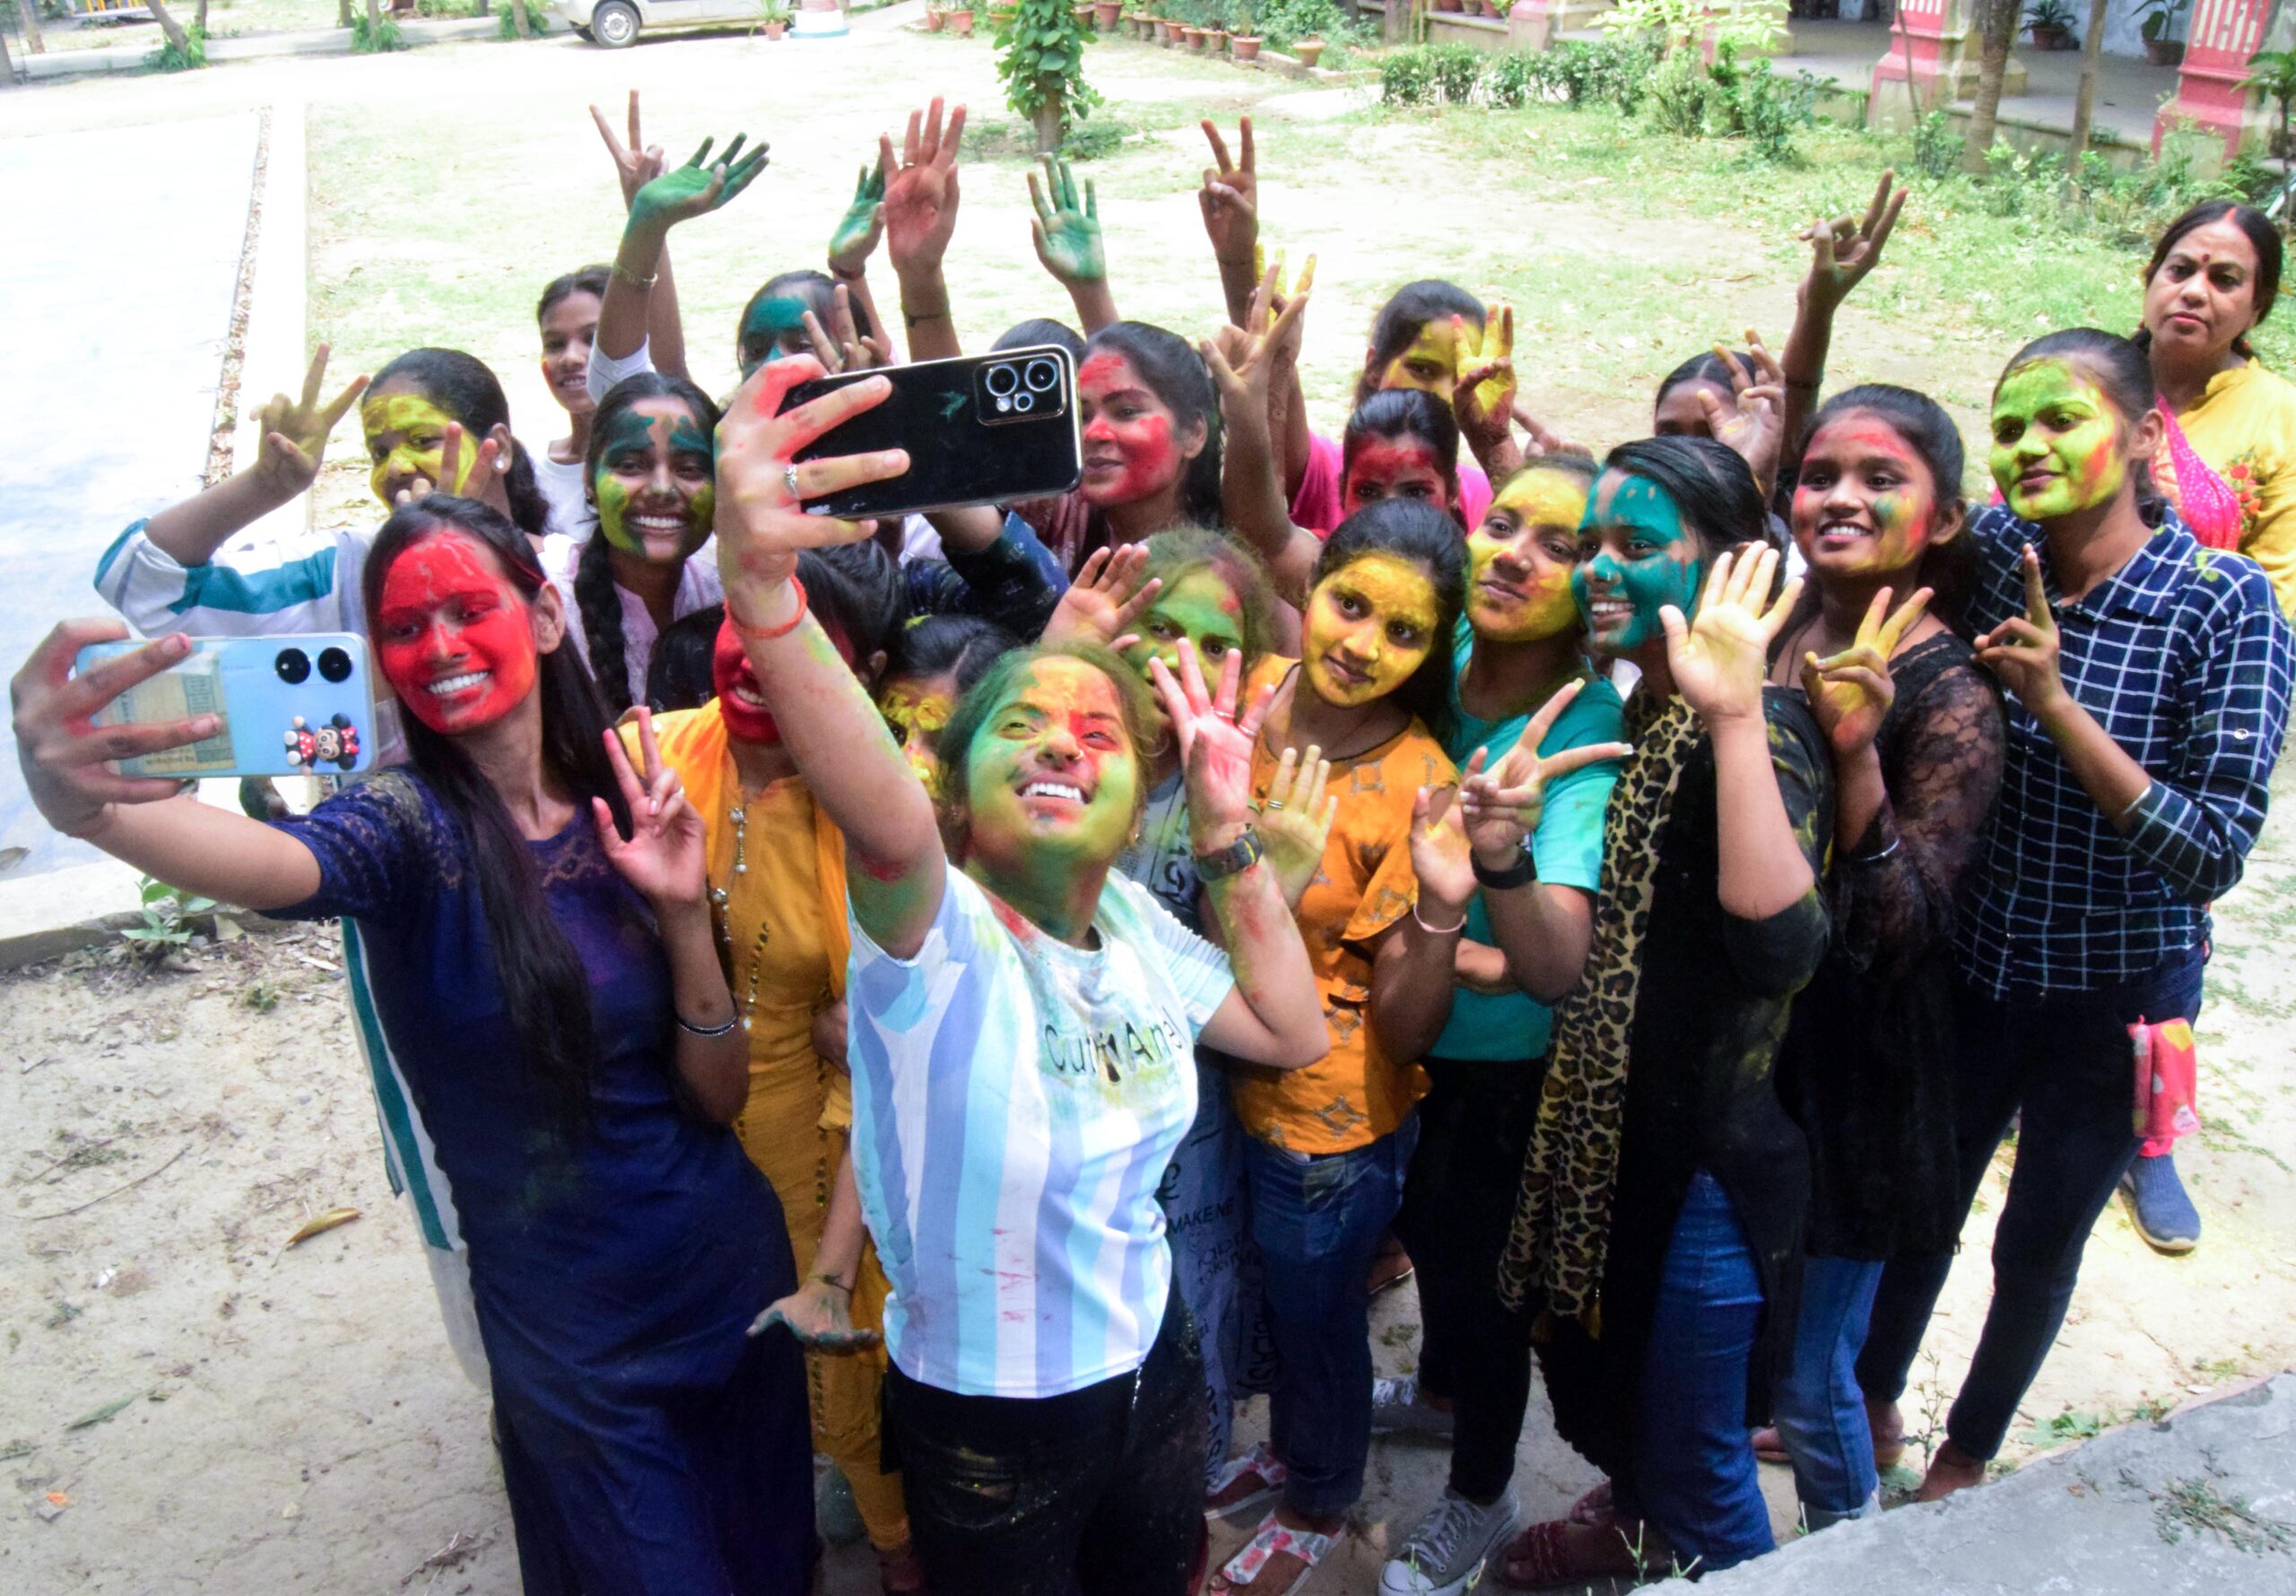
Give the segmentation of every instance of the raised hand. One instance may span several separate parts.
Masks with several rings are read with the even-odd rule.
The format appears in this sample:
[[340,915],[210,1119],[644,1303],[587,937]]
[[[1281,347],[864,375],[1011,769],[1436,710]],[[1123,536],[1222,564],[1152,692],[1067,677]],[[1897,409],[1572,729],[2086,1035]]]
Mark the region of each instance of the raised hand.
[[498,480],[502,473],[501,447],[491,434],[479,442],[470,471],[461,470],[463,453],[470,447],[466,433],[459,422],[448,422],[440,443],[439,473],[436,481],[416,474],[396,495],[394,502],[400,507],[434,492],[442,491],[481,499],[508,513],[507,498]]
[[1728,369],[1734,399],[1726,405],[1709,389],[1701,387],[1696,392],[1713,437],[1743,457],[1765,493],[1774,482],[1781,450],[1785,398],[1784,374],[1776,358],[1764,346],[1757,332],[1748,328],[1746,335],[1752,369],[1733,351],[1718,344],[1713,351]]
[[1085,179],[1081,198],[1069,162],[1042,155],[1043,184],[1040,188],[1038,172],[1028,173],[1028,187],[1035,215],[1031,225],[1037,255],[1046,270],[1065,286],[1105,282],[1107,274],[1104,240],[1097,212],[1096,192],[1091,179]]
[[888,174],[883,206],[885,237],[889,257],[898,274],[938,271],[953,231],[959,203],[958,155],[967,109],[957,105],[943,127],[943,99],[935,96],[926,112],[910,114],[900,159],[896,164],[891,138],[881,137],[880,164]]
[[2048,601],[2039,555],[2030,543],[2022,551],[2028,610],[2025,617],[2009,619],[1976,640],[1976,656],[2039,718],[2045,720],[2069,698],[2060,674],[2060,641],[2058,629]]
[[1199,346],[1222,397],[1224,416],[1231,428],[1267,415],[1273,373],[1282,362],[1286,347],[1296,350],[1298,331],[1309,299],[1305,290],[1294,294],[1271,323],[1265,318],[1274,279],[1282,266],[1270,267],[1269,279],[1256,296],[1247,328],[1224,328],[1217,340],[1207,340]]
[[1512,361],[1513,315],[1511,306],[1500,302],[1492,306],[1480,334],[1461,317],[1452,317],[1458,376],[1453,393],[1453,408],[1461,430],[1482,457],[1483,447],[1506,444],[1518,386]]
[[1063,595],[1042,633],[1042,642],[1090,641],[1122,649],[1138,639],[1126,636],[1127,629],[1161,588],[1161,578],[1143,578],[1148,554],[1144,544],[1097,549],[1086,558],[1074,581]]
[[748,1335],[760,1336],[777,1324],[787,1328],[801,1345],[813,1350],[830,1353],[850,1352],[874,1345],[879,1338],[875,1331],[854,1328],[850,1319],[850,1288],[813,1276],[801,1283],[797,1290],[770,1305],[750,1326]]
[[648,708],[638,709],[639,737],[644,768],[642,777],[633,773],[620,736],[612,728],[603,733],[614,776],[631,815],[632,834],[625,840],[615,826],[611,809],[602,797],[590,801],[603,853],[624,880],[653,906],[700,904],[706,887],[706,835],[703,820],[684,795],[677,773],[661,761]]
[[1283,754],[1253,826],[1260,836],[1265,859],[1274,873],[1287,903],[1295,907],[1320,870],[1326,844],[1339,809],[1339,796],[1326,794],[1331,765],[1320,757],[1320,748],[1311,745],[1303,756],[1287,748]]
[[1802,585],[1799,577],[1788,582],[1776,603],[1764,606],[1779,560],[1776,550],[1764,546],[1750,556],[1727,551],[1718,558],[1708,577],[1694,620],[1688,620],[1671,603],[1661,608],[1670,670],[1675,690],[1709,725],[1720,720],[1761,716],[1769,646],[1782,628]]
[[845,420],[884,402],[891,387],[881,376],[853,382],[784,412],[780,405],[792,386],[826,375],[822,363],[808,355],[793,355],[759,366],[728,403],[717,432],[715,529],[728,607],[739,624],[764,625],[803,549],[857,542],[872,533],[874,523],[806,514],[801,499],[899,476],[909,469],[909,455],[899,449],[797,462],[795,455]]
[[26,790],[47,823],[65,836],[86,837],[100,828],[111,804],[158,802],[181,794],[183,785],[172,779],[126,777],[108,769],[104,761],[128,759],[184,746],[216,733],[222,717],[209,713],[174,722],[154,722],[94,727],[91,718],[130,688],[183,661],[192,650],[189,639],[180,634],[167,636],[104,662],[78,676],[71,674],[79,652],[88,645],[126,638],[127,628],[114,620],[74,620],[57,624],[10,681],[13,733]]
[[1457,927],[1476,889],[1467,839],[1452,787],[1422,787],[1415,794],[1409,838],[1412,864],[1419,886],[1419,910],[1423,923],[1440,932]]
[[1631,746],[1619,742],[1581,745],[1543,759],[1538,750],[1555,723],[1581,691],[1587,680],[1581,677],[1560,688],[1531,718],[1511,749],[1488,770],[1487,750],[1477,750],[1462,777],[1460,803],[1473,854],[1489,870],[1502,870],[1514,865],[1522,845],[1537,831],[1550,784],[1589,764],[1631,756]]
[[834,286],[830,320],[827,328],[810,308],[802,312],[802,325],[814,353],[826,370],[833,374],[857,369],[869,369],[893,364],[889,335],[881,326],[865,338],[859,334],[851,303],[851,289],[841,282]]
[[1192,841],[1199,852],[1229,845],[1251,821],[1251,771],[1255,742],[1274,693],[1264,687],[1239,716],[1236,707],[1241,676],[1241,651],[1231,652],[1223,659],[1217,694],[1206,688],[1193,644],[1184,638],[1178,645],[1180,670],[1177,676],[1160,658],[1149,662],[1150,679],[1161,698],[1175,735],[1187,785],[1187,802]]
[[828,267],[834,276],[848,279],[861,276],[884,230],[884,201],[887,186],[885,152],[882,151],[875,168],[862,167],[853,200],[834,230],[828,249]]
[[1256,153],[1251,119],[1247,116],[1240,119],[1239,134],[1240,160],[1231,161],[1229,149],[1215,123],[1208,118],[1201,123],[1217,165],[1205,169],[1198,198],[1205,228],[1218,260],[1245,272],[1255,267],[1257,239]]
[[1909,630],[1916,624],[1933,596],[1933,589],[1923,587],[1893,612],[1889,610],[1893,590],[1884,585],[1874,594],[1849,648],[1822,660],[1813,652],[1805,654],[1801,674],[1809,706],[1836,755],[1846,755],[1872,745],[1894,699],[1894,686],[1888,664]]
[[1906,202],[1909,190],[1893,186],[1894,170],[1884,170],[1863,221],[1845,217],[1812,222],[1795,236],[1812,244],[1812,264],[1797,294],[1801,304],[1830,314],[1874,268]]
[[639,91],[633,89],[629,93],[627,113],[628,143],[617,137],[601,108],[594,104],[588,108],[614,164],[626,210],[632,204],[639,191],[662,174],[666,160],[660,146],[646,146],[641,134]]
[[320,344],[309,369],[299,400],[279,393],[258,412],[264,442],[254,472],[283,499],[307,490],[316,480],[328,436],[368,385],[367,376],[354,377],[334,399],[322,403],[319,396],[330,352],[328,345]]
[[746,188],[768,163],[768,147],[761,142],[744,158],[741,152],[747,135],[737,134],[714,164],[708,160],[715,138],[706,139],[686,164],[665,171],[639,188],[631,203],[631,225],[649,225],[664,229],[723,207]]

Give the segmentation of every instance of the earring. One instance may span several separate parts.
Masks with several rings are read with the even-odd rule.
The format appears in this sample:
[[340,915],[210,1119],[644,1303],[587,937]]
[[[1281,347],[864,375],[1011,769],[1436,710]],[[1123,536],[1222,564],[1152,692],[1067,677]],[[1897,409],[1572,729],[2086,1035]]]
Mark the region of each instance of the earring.
[[499,473],[507,474],[511,468],[512,462],[509,456],[498,456],[495,463],[495,467]]

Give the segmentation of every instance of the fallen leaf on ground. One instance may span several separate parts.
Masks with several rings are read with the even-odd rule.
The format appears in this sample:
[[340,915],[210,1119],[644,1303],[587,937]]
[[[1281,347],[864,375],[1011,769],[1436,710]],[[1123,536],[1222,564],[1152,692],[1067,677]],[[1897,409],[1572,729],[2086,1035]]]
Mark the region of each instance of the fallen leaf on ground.
[[140,1390],[103,1405],[70,1422],[65,1427],[67,1431],[87,1428],[109,1419],[147,1394],[146,1390]]
[[361,1210],[351,1207],[337,1207],[321,1213],[306,1223],[289,1238],[284,1245],[291,1247],[309,1238],[361,1218]]

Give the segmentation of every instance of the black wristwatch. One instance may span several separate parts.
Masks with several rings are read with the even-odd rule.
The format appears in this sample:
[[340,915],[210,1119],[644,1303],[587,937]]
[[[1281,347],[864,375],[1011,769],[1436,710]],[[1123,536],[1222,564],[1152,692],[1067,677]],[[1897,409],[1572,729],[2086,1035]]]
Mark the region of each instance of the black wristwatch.
[[1193,862],[1200,880],[1205,883],[1214,882],[1239,873],[1264,857],[1261,843],[1256,831],[1248,828],[1234,842],[1218,850],[1193,854]]
[[1504,869],[1493,870],[1486,868],[1479,859],[1471,854],[1471,863],[1475,879],[1483,888],[1493,890],[1504,890],[1532,884],[1536,879],[1535,859],[1527,841],[1518,843],[1518,861]]

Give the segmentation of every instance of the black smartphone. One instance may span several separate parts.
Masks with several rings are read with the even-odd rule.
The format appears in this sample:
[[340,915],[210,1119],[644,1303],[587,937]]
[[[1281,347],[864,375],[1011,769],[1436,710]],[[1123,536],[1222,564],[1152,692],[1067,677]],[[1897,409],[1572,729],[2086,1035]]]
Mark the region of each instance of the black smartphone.
[[891,517],[924,511],[1048,497],[1074,490],[1082,478],[1074,364],[1065,349],[1049,345],[843,374],[795,386],[783,398],[784,412],[847,384],[874,375],[888,377],[893,391],[882,403],[850,418],[797,453],[799,461],[894,448],[909,452],[911,468],[901,476],[804,500],[807,512],[851,518]]

